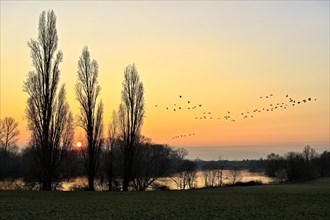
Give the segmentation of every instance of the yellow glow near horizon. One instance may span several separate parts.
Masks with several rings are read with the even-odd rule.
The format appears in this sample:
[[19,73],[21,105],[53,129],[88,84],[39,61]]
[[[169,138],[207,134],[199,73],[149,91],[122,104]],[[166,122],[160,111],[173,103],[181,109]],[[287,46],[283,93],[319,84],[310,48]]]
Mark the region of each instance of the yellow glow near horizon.
[[[59,40],[58,49],[62,50],[64,55],[63,63],[60,64],[61,82],[66,84],[68,101],[75,116],[79,113],[78,104],[75,99],[74,86],[76,81],[77,63],[83,47],[88,46],[92,57],[99,63],[99,82],[102,88],[100,96],[105,106],[105,126],[109,124],[112,111],[117,109],[120,102],[121,86],[124,68],[129,64],[135,63],[145,88],[146,116],[142,133],[156,142],[177,146],[271,146],[275,150],[276,146],[309,145],[326,148],[329,144],[329,2],[119,2],[7,2],[1,2],[1,117],[12,116],[20,123],[21,137],[18,145],[26,144],[29,136],[24,117],[24,112],[27,96],[22,90],[22,86],[28,72],[33,70],[27,42],[30,38],[37,39],[38,17],[43,10],[53,9],[57,16],[57,28]],[[248,120],[242,120],[240,113],[285,100],[286,93],[298,100],[310,97],[317,98],[317,102],[311,102],[293,108],[283,109],[270,113],[262,112]],[[212,112],[213,117],[221,117],[221,120],[195,120],[195,116],[200,116],[204,111]],[[229,111],[236,116],[236,122],[232,123],[222,118]],[[166,107],[174,107],[174,103],[187,109],[180,111],[166,110]],[[191,105],[202,104],[203,107],[188,111],[187,101],[191,101]],[[258,97],[274,93],[273,99],[267,102]],[[172,139],[173,136],[196,133],[191,137]]]

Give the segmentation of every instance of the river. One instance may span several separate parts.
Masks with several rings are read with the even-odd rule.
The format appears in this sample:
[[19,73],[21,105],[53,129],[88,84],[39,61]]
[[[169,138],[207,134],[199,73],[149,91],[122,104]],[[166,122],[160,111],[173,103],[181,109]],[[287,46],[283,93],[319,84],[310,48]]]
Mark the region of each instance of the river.
[[[272,183],[274,179],[266,176],[263,172],[253,172],[246,170],[240,170],[238,177],[236,181],[244,182],[253,181],[259,181],[263,183],[263,184],[267,184]],[[82,188],[87,185],[88,181],[86,177],[78,177],[69,180],[63,181],[59,183],[57,189],[61,191],[72,191],[76,189]],[[6,181],[0,181],[0,189],[3,190],[28,189],[36,189],[39,187],[27,187],[22,179],[17,179],[13,180],[9,179],[4,180]],[[178,189],[177,185],[174,180],[170,177],[164,177],[159,179],[155,182],[161,185],[165,186],[172,190]],[[205,180],[202,171],[198,171],[196,175],[195,184],[195,188],[200,188],[205,187]],[[228,184],[232,182],[231,174],[231,170],[223,170],[223,184]],[[96,190],[106,190],[106,184],[100,184],[100,181],[96,181],[95,185]]]

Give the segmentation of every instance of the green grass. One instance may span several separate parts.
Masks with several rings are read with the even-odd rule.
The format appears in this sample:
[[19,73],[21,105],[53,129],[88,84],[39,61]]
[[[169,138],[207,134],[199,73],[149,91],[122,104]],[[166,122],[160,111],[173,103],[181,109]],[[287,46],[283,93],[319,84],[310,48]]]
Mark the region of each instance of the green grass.
[[304,183],[281,185],[269,185],[245,187],[231,187],[216,189],[206,189],[183,191],[145,192],[130,192],[126,193],[120,192],[53,192],[19,191],[0,191],[0,219],[115,219],[238,219],[320,219],[330,219],[330,177]]

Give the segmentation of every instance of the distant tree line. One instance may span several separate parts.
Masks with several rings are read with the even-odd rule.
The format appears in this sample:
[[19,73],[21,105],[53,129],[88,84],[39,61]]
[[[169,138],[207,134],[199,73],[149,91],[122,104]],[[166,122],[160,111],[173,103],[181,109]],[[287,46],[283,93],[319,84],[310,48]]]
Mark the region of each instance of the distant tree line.
[[247,170],[253,172],[265,172],[267,162],[265,159],[261,158],[259,159],[253,159],[233,160],[227,160],[223,159],[207,161],[197,159],[196,161],[198,169],[202,170],[207,169],[215,168],[218,166],[219,160],[221,161],[221,165],[227,169],[230,170],[234,169],[243,170]]
[[[321,177],[330,177],[330,151],[325,151],[319,155],[311,146],[307,145],[302,152],[289,152],[282,156],[274,153],[269,154],[266,159],[261,158],[258,160],[246,160],[234,161],[222,160],[221,163],[226,170],[247,170],[253,172],[264,172],[268,176],[274,178],[279,182],[305,181]],[[209,161],[195,160],[196,163],[199,170],[208,171],[203,173],[205,180],[215,175],[214,173],[218,168],[218,161]],[[232,180],[234,179],[235,174],[234,173],[230,175]],[[214,186],[211,180],[210,186]],[[232,181],[233,185],[235,181]]]
[[330,151],[325,151],[320,154],[316,153],[315,149],[307,145],[301,153],[297,152],[290,152],[282,156],[272,153],[267,156],[266,170],[266,174],[271,177],[275,177],[279,182],[294,181],[301,181],[314,179],[320,177],[330,177]]

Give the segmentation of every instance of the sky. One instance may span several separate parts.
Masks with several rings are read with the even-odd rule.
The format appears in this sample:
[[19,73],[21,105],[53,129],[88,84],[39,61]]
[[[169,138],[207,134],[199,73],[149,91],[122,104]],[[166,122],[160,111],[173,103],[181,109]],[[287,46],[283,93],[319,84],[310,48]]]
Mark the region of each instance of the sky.
[[[329,1],[191,1],[154,1],[115,2],[109,1],[1,1],[1,71],[0,118],[12,116],[18,121],[21,134],[17,145],[24,147],[29,139],[25,110],[27,95],[22,89],[28,72],[33,70],[28,41],[38,37],[38,19],[43,10],[54,10],[57,17],[58,47],[63,53],[63,61],[60,65],[61,75],[61,84],[65,82],[70,109],[76,116],[79,112],[79,106],[75,96],[74,88],[77,77],[77,63],[84,46],[88,46],[92,58],[98,62],[99,70],[100,97],[103,101],[105,109],[104,123],[108,128],[112,111],[118,109],[125,66],[135,63],[144,86],[146,110],[142,134],[156,143],[160,143],[175,147],[186,147],[190,153],[188,158],[217,159],[220,154],[225,159],[250,159],[263,157],[272,152],[283,154],[290,151],[301,151],[307,144],[319,151],[330,150],[329,119]],[[83,135],[81,129],[75,128],[75,141],[79,141]],[[293,107],[290,98],[296,102]],[[225,116],[231,116],[226,121]]]

